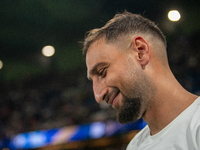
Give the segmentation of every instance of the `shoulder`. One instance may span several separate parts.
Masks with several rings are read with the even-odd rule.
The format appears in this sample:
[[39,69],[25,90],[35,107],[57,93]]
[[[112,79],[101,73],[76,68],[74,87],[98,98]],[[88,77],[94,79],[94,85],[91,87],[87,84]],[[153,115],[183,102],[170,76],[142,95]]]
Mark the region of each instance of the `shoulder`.
[[140,131],[139,131],[136,135],[129,143],[126,150],[128,150],[137,149],[141,144],[144,140],[144,139],[148,137],[149,134],[150,136],[150,131],[148,125],[147,125]]
[[195,103],[196,103],[196,109],[191,117],[191,118],[187,131],[187,135],[189,139],[189,136],[192,141],[192,143],[196,143],[196,145],[199,149],[200,147],[200,98],[198,98]]

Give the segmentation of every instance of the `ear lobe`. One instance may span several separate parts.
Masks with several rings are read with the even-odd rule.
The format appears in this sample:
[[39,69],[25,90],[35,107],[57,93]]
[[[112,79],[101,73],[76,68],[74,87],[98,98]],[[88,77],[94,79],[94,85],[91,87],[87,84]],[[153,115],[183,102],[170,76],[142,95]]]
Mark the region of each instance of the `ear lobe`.
[[144,67],[149,63],[149,62],[151,54],[149,47],[149,45],[145,40],[144,38],[140,36],[136,36],[136,38],[135,36],[132,42],[132,47],[136,50],[137,54],[137,56],[136,56],[138,61],[139,61],[143,68]]

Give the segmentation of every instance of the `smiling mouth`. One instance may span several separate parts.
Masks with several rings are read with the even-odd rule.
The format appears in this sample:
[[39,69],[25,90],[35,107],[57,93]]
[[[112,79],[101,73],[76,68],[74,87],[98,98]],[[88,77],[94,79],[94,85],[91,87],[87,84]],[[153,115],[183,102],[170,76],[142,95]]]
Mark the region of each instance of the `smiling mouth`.
[[109,98],[106,102],[111,105],[112,105],[113,109],[114,108],[116,103],[113,102],[117,99],[116,98],[120,92],[119,90],[115,90],[111,92]]

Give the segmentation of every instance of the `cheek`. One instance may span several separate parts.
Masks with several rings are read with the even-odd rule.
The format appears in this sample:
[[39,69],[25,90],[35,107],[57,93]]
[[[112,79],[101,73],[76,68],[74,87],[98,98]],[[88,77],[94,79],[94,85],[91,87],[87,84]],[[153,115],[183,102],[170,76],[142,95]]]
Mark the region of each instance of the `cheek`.
[[135,66],[131,60],[127,58],[128,59],[119,60],[121,61],[116,62],[115,66],[112,66],[107,72],[107,77],[106,81],[108,86],[114,87],[118,88],[121,92],[124,92],[129,89],[134,82],[135,79],[136,81],[135,74],[135,70],[137,69],[133,67]]
[[107,72],[106,83],[109,87],[116,87],[118,85],[119,81],[118,73],[115,71],[115,72],[111,70],[112,71]]
[[113,71],[110,74],[107,79],[107,85],[109,85],[111,87],[117,88],[123,93],[127,91],[131,85],[132,83],[131,76],[123,70],[116,69],[118,70]]
[[127,96],[129,96],[135,93],[133,92],[137,90],[136,89],[138,85],[137,86],[137,81],[139,78],[138,79],[138,74],[137,70],[136,70],[133,68],[128,68],[127,70],[122,73],[120,77],[121,77],[120,82],[121,80],[120,85],[120,89],[123,94]]
[[121,69],[119,68],[113,67],[111,70],[111,67],[108,71],[107,69],[106,82],[106,83],[108,86],[109,87],[119,88],[122,82],[123,82],[122,79],[123,79],[122,76],[123,78],[123,73]]

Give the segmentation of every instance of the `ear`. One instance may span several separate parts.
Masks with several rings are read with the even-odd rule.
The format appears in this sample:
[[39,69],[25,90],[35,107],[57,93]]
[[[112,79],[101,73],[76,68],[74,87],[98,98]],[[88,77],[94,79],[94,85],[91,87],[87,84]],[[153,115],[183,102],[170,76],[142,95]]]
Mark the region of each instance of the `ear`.
[[145,67],[149,62],[151,54],[150,50],[149,45],[145,40],[143,37],[139,36],[135,36],[132,41],[132,43],[131,48],[135,51],[137,55],[136,56],[137,60],[138,60],[142,67]]

